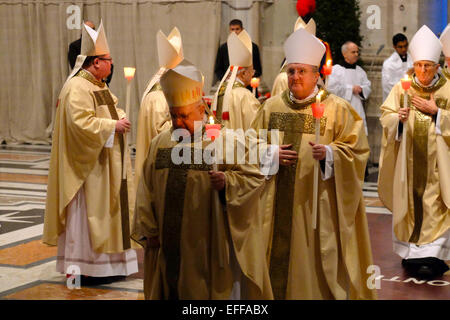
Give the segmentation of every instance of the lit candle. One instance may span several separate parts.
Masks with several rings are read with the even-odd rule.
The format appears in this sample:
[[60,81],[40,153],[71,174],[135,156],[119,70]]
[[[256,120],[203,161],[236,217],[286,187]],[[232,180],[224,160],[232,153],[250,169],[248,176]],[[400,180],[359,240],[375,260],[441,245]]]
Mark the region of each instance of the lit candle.
[[124,67],[124,72],[125,78],[129,81],[131,81],[134,77],[135,71],[136,69],[132,67]]
[[406,91],[410,88],[411,84],[411,80],[407,74],[401,79],[401,82],[402,88]]
[[[403,123],[402,138],[402,146],[401,144],[402,152],[402,160],[403,164],[401,174],[401,181],[404,182],[406,177],[406,155],[407,133],[407,123]],[[407,91],[408,91],[411,85],[411,80],[407,74],[401,79],[401,83],[403,90],[404,88],[403,101],[403,106],[404,108],[408,108],[408,95]]]
[[[218,192],[219,191],[215,190],[213,198],[214,211],[216,215],[217,226],[216,228],[218,240],[217,241],[219,253],[219,265],[222,269],[224,267],[225,255],[225,251],[222,245],[224,238],[223,230],[222,226],[223,216],[220,202]],[[209,138],[214,142],[220,135],[221,124],[215,124],[213,116],[209,116],[209,124],[205,124],[206,133],[208,138]],[[215,150],[212,156],[214,157],[213,164],[213,171],[218,171],[217,160],[215,156]],[[214,151],[215,149],[216,146],[214,146]]]
[[325,78],[324,88],[326,89],[328,85],[328,76],[331,75],[332,71],[332,61],[331,59],[327,59],[326,64],[323,66],[322,71],[323,74]]
[[[321,97],[324,92],[323,90],[320,90],[316,97],[316,103],[312,103],[312,109],[313,115],[315,119],[315,144],[319,144],[320,140],[320,120],[323,115],[324,111],[324,105],[321,101]],[[317,225],[317,215],[318,193],[318,184],[319,162],[315,160],[314,164],[313,197],[312,217],[312,221],[313,229],[316,229]]]
[[252,90],[254,96],[256,92],[256,88],[259,86],[260,82],[260,79],[255,77],[251,79],[251,83],[250,84],[253,89]]
[[331,59],[329,59],[325,62],[327,63],[323,66],[322,72],[324,76],[327,76],[331,74],[332,72],[332,63]]
[[[127,80],[126,99],[126,118],[127,116],[129,120],[130,118],[130,99],[131,85],[131,81],[134,77],[135,71],[137,69],[130,67],[124,67],[124,75]],[[128,136],[125,132],[123,136],[124,138],[124,143],[125,145],[123,159],[123,166],[122,179],[126,179],[127,174],[126,170],[127,166],[128,155],[128,143],[129,145]]]

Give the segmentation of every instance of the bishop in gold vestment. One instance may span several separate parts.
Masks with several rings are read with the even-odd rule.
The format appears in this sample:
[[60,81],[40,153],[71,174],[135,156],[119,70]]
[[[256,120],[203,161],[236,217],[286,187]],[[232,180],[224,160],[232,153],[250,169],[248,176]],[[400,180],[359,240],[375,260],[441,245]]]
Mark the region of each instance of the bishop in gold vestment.
[[[132,237],[145,248],[144,273],[144,290],[146,299],[228,299],[238,290],[241,297],[247,299],[271,299],[272,294],[267,266],[265,262],[265,249],[262,243],[262,221],[258,215],[257,206],[263,183],[263,178],[255,166],[243,164],[218,164],[218,171],[213,171],[211,158],[205,157],[205,152],[212,141],[202,140],[205,118],[205,107],[201,99],[203,81],[200,72],[185,60],[179,65],[162,76],[161,84],[169,106],[174,127],[161,133],[152,140],[149,153],[144,165],[137,193],[135,218]],[[220,192],[223,212],[214,205],[216,189]],[[218,181],[224,183],[220,188],[214,187]],[[193,121],[198,121],[201,125],[195,129]],[[235,279],[236,274],[242,274],[243,278]],[[182,129],[182,141],[177,140]],[[235,267],[239,268],[240,273],[233,272]],[[233,265],[233,261],[237,261],[238,265]]]
[[[364,172],[369,153],[368,143],[364,133],[363,121],[352,107],[344,100],[325,91],[322,97],[325,112],[320,120],[320,143],[315,143],[315,120],[312,114],[312,105],[318,93],[317,82],[319,77],[318,66],[325,49],[318,39],[301,28],[288,37],[285,45],[289,89],[278,95],[267,100],[259,111],[252,125],[256,132],[262,129],[279,130],[279,141],[273,141],[270,133],[266,142],[270,145],[281,145],[275,156],[280,158],[278,173],[268,178],[261,201],[264,212],[264,232],[272,287],[275,299],[374,299],[377,293],[367,285],[367,268],[373,263],[362,189]],[[314,163],[319,160],[323,171],[319,175],[317,225],[315,230],[312,223],[313,173]]]
[[101,79],[109,74],[112,61],[101,24],[98,33],[97,42],[83,29],[82,55],[79,56],[74,71],[65,84],[60,94],[53,137],[48,182],[44,227],[43,242],[52,245],[58,245],[57,270],[65,274],[69,266],[74,265],[79,267],[81,275],[97,277],[106,277],[118,275],[127,275],[137,272],[137,259],[135,251],[130,248],[137,247],[130,238],[130,225],[134,204],[133,182],[131,178],[131,163],[128,156],[127,167],[127,180],[122,179],[124,144],[122,133],[130,126],[124,112],[117,107],[117,99]]
[[450,95],[450,86],[448,81],[438,73],[438,64],[441,48],[439,41],[430,29],[424,26],[416,34],[410,43],[410,50],[414,63],[414,73],[412,77],[412,83],[405,102],[405,92],[400,82],[396,84],[381,107],[382,115],[380,119],[383,130],[378,187],[380,198],[384,204],[393,214],[393,225],[394,251],[403,258],[402,264],[410,274],[423,278],[433,278],[441,275],[449,269],[443,260],[450,260]]
[[244,132],[248,130],[253,119],[260,105],[259,101],[255,97],[246,87],[250,85],[253,76],[255,72],[253,67],[252,42],[248,33],[244,29],[238,35],[232,31],[227,40],[227,45],[230,65],[224,77],[220,83],[212,104],[212,110],[219,122],[223,124],[226,128],[235,130],[242,129]]

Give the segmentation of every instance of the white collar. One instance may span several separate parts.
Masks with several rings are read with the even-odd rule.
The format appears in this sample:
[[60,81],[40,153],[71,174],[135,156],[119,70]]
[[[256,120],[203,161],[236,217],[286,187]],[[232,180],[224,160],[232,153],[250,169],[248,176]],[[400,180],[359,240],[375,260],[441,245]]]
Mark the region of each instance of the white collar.
[[439,79],[439,77],[437,73],[436,73],[433,79],[430,84],[426,86],[422,84],[416,76],[415,77],[415,81],[421,86],[425,88],[433,86]]
[[319,90],[317,86],[316,85],[313,91],[309,96],[304,99],[300,100],[296,99],[291,91],[289,91],[290,97],[291,100],[296,103],[302,103],[309,99],[310,99],[315,96],[318,92]]

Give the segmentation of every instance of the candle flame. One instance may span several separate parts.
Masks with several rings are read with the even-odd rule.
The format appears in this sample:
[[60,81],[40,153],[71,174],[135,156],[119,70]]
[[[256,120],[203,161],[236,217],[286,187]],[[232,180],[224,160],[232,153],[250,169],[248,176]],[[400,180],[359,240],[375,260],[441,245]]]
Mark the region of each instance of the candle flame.
[[124,67],[124,72],[125,78],[129,80],[133,79],[135,72],[136,68],[130,67]]
[[332,61],[330,60],[332,59],[328,59],[326,63],[326,64],[328,67],[331,66]]
[[259,86],[259,82],[260,82],[259,78],[254,77],[254,78],[251,79],[251,87],[254,88],[258,87]]
[[403,78],[400,80],[405,81],[410,81],[411,79],[409,75],[407,74],[405,74]]
[[210,116],[209,119],[209,124],[214,124],[214,120],[213,116]]

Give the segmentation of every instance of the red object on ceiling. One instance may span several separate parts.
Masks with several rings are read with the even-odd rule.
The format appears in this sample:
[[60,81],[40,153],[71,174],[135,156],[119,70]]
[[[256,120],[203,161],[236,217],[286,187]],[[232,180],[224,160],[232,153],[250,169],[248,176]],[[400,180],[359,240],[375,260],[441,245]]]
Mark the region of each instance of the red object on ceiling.
[[298,0],[296,6],[297,11],[299,15],[299,16],[303,17],[314,12],[316,7],[316,1],[314,0]]

